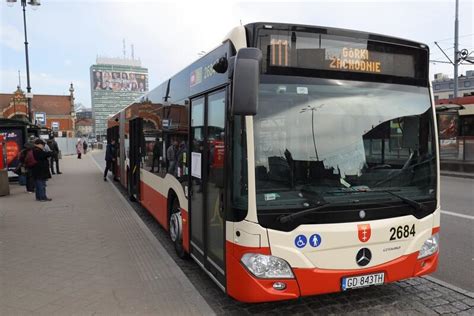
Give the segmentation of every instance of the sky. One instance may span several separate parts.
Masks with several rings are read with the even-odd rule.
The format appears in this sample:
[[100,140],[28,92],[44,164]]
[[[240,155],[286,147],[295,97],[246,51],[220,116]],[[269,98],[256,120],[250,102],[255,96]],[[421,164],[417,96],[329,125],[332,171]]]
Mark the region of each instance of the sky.
[[[149,88],[153,88],[198,58],[201,51],[209,51],[220,43],[226,34],[235,26],[255,22],[281,22],[336,27],[371,32],[405,38],[425,43],[430,47],[432,60],[446,61],[447,59],[433,42],[437,40],[449,57],[453,59],[455,0],[433,0],[323,1],[226,1],[196,0],[192,1],[102,0],[41,0],[41,6],[34,10],[27,5],[27,29],[28,35],[31,85],[33,94],[49,94],[62,95],[69,94],[69,84],[74,83],[76,102],[89,108],[91,103],[89,69],[96,61],[96,56],[123,57],[123,38],[126,42],[126,55],[130,57],[130,44],[134,45],[135,55],[149,71]],[[22,88],[26,90],[26,70],[22,11],[19,2],[10,8],[4,0],[0,0],[0,93],[12,93],[18,84],[18,70],[20,70]],[[473,20],[474,0],[459,0],[459,48],[474,51],[474,24]],[[453,74],[452,64],[431,63],[430,74],[440,73]],[[467,70],[474,70],[474,66],[460,66],[460,75]]]

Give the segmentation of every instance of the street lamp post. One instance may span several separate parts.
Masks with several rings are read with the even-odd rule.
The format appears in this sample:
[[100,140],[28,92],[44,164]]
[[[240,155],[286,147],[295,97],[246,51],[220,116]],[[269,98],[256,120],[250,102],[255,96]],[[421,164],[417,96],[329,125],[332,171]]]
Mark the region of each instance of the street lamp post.
[[300,113],[305,113],[303,112],[311,111],[312,124],[312,134],[314,147],[317,161],[319,161],[319,157],[317,151],[316,143],[315,139],[314,122],[314,112],[316,112],[316,111],[324,106],[324,104],[322,104],[318,106],[317,107],[309,105],[301,110]]
[[[28,45],[27,37],[26,16],[26,5],[29,4],[34,8],[40,5],[40,0],[29,0],[28,2],[25,0],[20,0],[23,11],[24,32],[25,40],[24,44],[25,44],[26,67],[27,81],[27,94],[26,94],[28,105],[28,117],[29,121],[33,123],[32,110],[32,98],[30,82],[29,64]],[[6,0],[8,5],[11,6],[18,1],[16,0]]]

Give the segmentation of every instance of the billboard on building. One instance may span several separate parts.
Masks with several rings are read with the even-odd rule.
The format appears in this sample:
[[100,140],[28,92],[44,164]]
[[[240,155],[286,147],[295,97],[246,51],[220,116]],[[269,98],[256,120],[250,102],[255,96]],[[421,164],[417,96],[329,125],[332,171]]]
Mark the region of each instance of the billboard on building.
[[96,90],[122,91],[145,92],[147,91],[147,74],[133,72],[127,71],[113,71],[97,70],[93,70],[92,78],[93,82],[93,89]]

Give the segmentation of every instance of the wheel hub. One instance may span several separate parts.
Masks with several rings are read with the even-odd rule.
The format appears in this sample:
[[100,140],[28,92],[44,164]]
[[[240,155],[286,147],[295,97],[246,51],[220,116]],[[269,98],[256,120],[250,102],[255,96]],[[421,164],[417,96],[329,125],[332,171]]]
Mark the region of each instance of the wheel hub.
[[181,237],[182,227],[182,221],[181,214],[178,212],[171,214],[170,221],[170,236],[173,242],[176,242],[177,240],[181,240],[182,236]]

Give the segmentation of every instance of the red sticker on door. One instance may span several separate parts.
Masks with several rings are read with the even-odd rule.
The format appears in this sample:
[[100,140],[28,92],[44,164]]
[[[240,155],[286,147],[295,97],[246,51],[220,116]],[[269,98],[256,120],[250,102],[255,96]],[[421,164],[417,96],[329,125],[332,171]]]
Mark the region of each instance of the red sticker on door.
[[358,237],[361,242],[366,242],[370,239],[371,235],[371,231],[370,224],[359,224],[361,225],[357,225],[358,229]]

